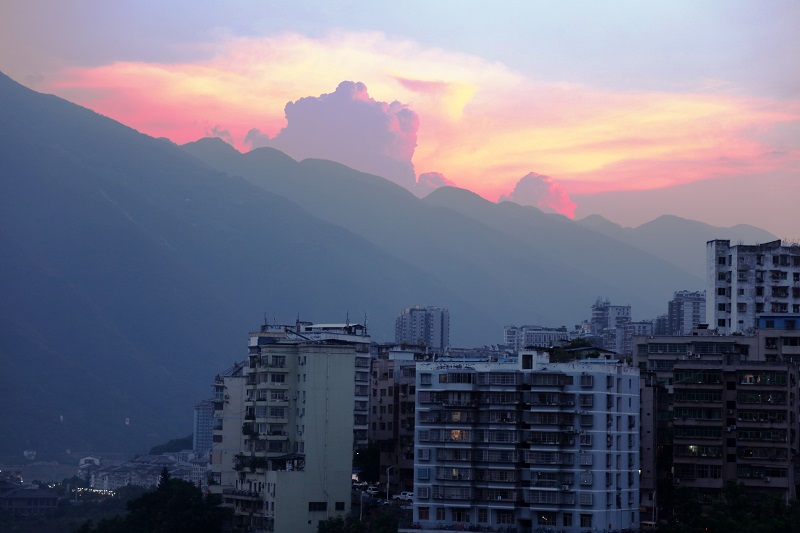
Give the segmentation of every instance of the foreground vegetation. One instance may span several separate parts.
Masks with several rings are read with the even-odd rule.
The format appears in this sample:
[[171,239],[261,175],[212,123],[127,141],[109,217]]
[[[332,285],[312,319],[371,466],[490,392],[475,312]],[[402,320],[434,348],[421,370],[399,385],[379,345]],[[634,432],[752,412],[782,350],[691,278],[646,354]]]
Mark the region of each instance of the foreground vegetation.
[[673,516],[668,519],[667,524],[659,526],[658,533],[800,533],[800,500],[791,500],[788,504],[779,498],[760,493],[746,492],[741,485],[729,484],[723,491],[720,498],[705,505],[701,503],[693,489],[679,488],[675,490],[674,497],[675,507]]
[[220,507],[221,499],[213,495],[204,495],[200,489],[191,483],[177,479],[172,479],[166,469],[162,473],[158,487],[128,502],[126,514],[100,520],[96,525],[90,520],[77,529],[75,533],[219,533],[222,529],[228,511]]

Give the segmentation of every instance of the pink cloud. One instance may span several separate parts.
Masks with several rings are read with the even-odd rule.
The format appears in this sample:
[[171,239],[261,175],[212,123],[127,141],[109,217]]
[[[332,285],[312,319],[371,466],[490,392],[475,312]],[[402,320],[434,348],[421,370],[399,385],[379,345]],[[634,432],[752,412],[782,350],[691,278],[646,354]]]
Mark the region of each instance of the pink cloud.
[[285,110],[287,124],[273,139],[256,129],[251,130],[245,139],[253,148],[267,146],[279,149],[296,159],[313,158],[330,159],[351,167],[357,170],[382,176],[410,190],[414,188],[416,180],[412,159],[416,147],[419,122],[417,114],[406,105],[396,101],[390,103],[377,101],[370,97],[366,86],[359,82],[343,81],[334,92],[315,97],[309,96],[287,104]]
[[414,192],[418,197],[423,197],[438,188],[445,186],[455,186],[457,185],[442,174],[437,172],[422,173],[418,178]]
[[545,212],[562,214],[574,219],[576,204],[562,187],[556,183],[549,177],[531,172],[519,180],[514,189],[506,196],[501,196],[499,201],[512,201],[521,205],[535,206]]

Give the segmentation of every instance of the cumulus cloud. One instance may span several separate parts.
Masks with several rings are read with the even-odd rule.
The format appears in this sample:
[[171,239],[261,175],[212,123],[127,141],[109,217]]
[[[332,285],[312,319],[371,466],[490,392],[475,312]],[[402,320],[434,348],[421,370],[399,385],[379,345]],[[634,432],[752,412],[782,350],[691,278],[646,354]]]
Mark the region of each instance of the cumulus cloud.
[[442,174],[437,172],[422,173],[418,178],[414,192],[419,197],[423,197],[440,187],[447,186],[455,186],[457,185]]
[[576,203],[572,200],[564,189],[549,177],[532,172],[519,180],[514,189],[507,195],[502,195],[498,201],[512,201],[521,205],[534,206],[545,212],[562,214],[574,219]]
[[267,146],[279,149],[296,159],[313,158],[329,159],[351,167],[357,170],[382,176],[410,190],[415,187],[416,179],[412,158],[416,147],[419,122],[417,114],[406,105],[396,101],[390,103],[377,101],[369,96],[366,85],[359,82],[345,81],[340,83],[334,92],[315,97],[306,97],[287,104],[285,110],[287,124],[273,139],[254,128],[248,133],[246,140],[253,148]]

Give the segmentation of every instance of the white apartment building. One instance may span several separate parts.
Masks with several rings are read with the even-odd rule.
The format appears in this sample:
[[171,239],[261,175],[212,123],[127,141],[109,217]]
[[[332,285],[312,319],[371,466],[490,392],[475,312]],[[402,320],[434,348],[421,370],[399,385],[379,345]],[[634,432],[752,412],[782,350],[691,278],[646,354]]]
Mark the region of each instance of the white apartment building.
[[526,325],[520,326],[508,325],[504,327],[504,344],[516,353],[528,347],[549,347],[554,346],[558,341],[569,341],[569,333],[566,327],[553,328],[535,325]]
[[710,327],[715,329],[719,334],[744,333],[752,334],[757,326],[757,320],[760,315],[800,314],[800,245],[783,245],[780,240],[756,245],[731,245],[729,240],[707,241],[706,314]]
[[370,350],[371,338],[368,333],[366,324],[350,323],[314,324],[310,322],[302,322],[298,321],[295,329],[297,333],[308,339],[317,341],[328,340],[352,344],[355,350],[354,403],[354,420],[353,431],[354,447],[357,450],[368,446],[370,374],[371,359]]
[[523,351],[518,359],[507,362],[417,363],[416,445],[413,522],[407,531],[465,530],[472,524],[485,528],[530,531],[541,527],[571,533],[590,530],[619,530],[639,526],[639,369],[607,360],[586,360],[569,363],[550,363],[548,355]]
[[355,348],[353,344],[332,340],[312,340],[296,332],[296,328],[264,325],[259,332],[250,333],[248,361],[245,370],[244,400],[241,405],[225,404],[225,408],[244,412],[244,420],[239,429],[242,435],[242,448],[234,457],[232,485],[221,485],[224,505],[234,508],[234,529],[251,532],[284,531],[316,533],[319,521],[350,512],[353,445],[354,398],[352,386],[355,367]]

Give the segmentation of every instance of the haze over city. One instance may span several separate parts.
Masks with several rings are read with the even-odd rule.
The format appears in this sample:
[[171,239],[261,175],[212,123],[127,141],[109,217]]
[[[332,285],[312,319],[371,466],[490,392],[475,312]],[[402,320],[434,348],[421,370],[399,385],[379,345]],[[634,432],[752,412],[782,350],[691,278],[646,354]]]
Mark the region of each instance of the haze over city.
[[242,2],[55,3],[40,1],[5,3],[0,21],[0,70],[37,91],[57,94],[151,135],[183,143],[217,135],[243,152],[258,146],[275,146],[295,158],[317,157],[335,160],[359,170],[385,176],[422,196],[441,183],[469,189],[490,200],[507,199],[578,219],[596,213],[625,226],[635,226],[667,213],[718,225],[753,224],[784,238],[798,238],[800,220],[792,206],[800,193],[800,116],[797,26],[800,8],[794,2],[672,2],[653,5],[627,1],[563,6],[540,2],[515,2],[498,6],[475,2],[408,2],[403,4]]

